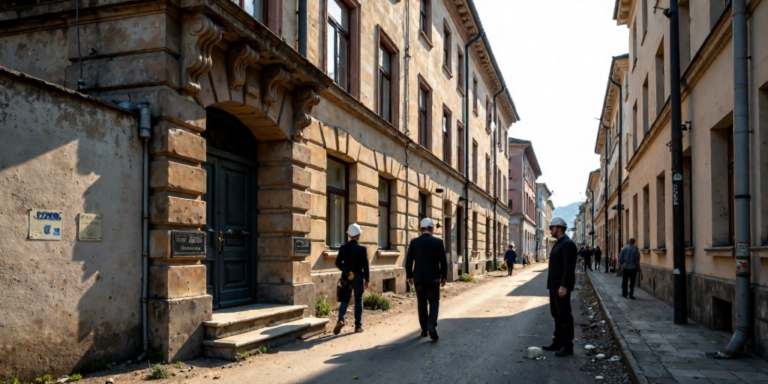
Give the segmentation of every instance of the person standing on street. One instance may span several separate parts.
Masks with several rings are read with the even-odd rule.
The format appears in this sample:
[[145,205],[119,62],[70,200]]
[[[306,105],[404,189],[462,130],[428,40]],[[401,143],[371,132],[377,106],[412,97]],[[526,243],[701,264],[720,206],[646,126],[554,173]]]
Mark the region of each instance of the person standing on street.
[[599,246],[597,246],[594,251],[595,263],[595,270],[598,270],[599,272],[600,267],[602,252]]
[[568,224],[561,218],[557,217],[552,219],[549,226],[552,236],[557,239],[549,255],[549,270],[547,280],[547,288],[550,293],[550,310],[555,322],[555,328],[553,342],[541,348],[547,351],[555,351],[557,357],[573,355],[574,322],[571,305],[571,294],[575,285],[575,271],[577,256],[577,247],[565,233]]
[[621,249],[618,262],[622,269],[622,295],[625,299],[629,295],[629,299],[635,299],[633,294],[637,276],[640,271],[640,256],[638,248],[635,245],[635,238],[630,237],[629,240],[629,244]]
[[[420,224],[422,235],[411,240],[406,259],[406,274],[409,284],[415,285],[419,322],[422,330],[421,337],[425,337],[429,335],[432,340],[437,341],[439,337],[436,330],[439,310],[440,288],[445,286],[447,278],[447,258],[443,240],[432,236],[434,229],[433,221],[429,218],[424,218]],[[429,310],[426,308],[429,303]]]
[[514,247],[511,243],[508,247],[508,249],[505,253],[504,257],[504,261],[507,267],[507,271],[509,277],[513,275],[514,263],[517,258],[517,255],[515,251],[514,252]]
[[582,256],[584,258],[585,268],[585,273],[587,269],[591,271],[593,270],[592,267],[592,258],[593,252],[589,246],[585,245],[584,250]]
[[341,279],[352,286],[341,290],[339,300],[340,304],[338,321],[333,331],[334,335],[338,335],[345,325],[345,317],[351,297],[352,290],[354,292],[355,304],[354,310],[355,324],[355,332],[359,333],[363,332],[362,324],[363,302],[363,292],[368,288],[369,282],[369,262],[367,249],[358,242],[362,231],[360,227],[357,223],[353,223],[348,228],[347,233],[349,237],[349,241],[341,246],[335,264],[338,269],[342,271],[342,275]]

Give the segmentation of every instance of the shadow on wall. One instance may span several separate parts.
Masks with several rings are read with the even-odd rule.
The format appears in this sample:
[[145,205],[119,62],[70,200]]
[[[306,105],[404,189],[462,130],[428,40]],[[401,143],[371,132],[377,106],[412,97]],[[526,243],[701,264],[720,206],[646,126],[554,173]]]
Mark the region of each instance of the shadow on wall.
[[[9,358],[0,360],[0,377],[13,375],[28,378],[46,373],[58,374],[73,372],[90,360],[126,358],[140,348],[141,210],[141,144],[136,136],[137,117],[34,80],[22,80],[6,73],[0,72],[0,177],[0,188],[5,198],[0,200],[0,228],[6,237],[0,244],[0,289],[5,293],[0,312],[8,315],[0,321],[0,329],[4,328],[0,348]],[[36,208],[63,211],[61,242],[29,240],[29,211]],[[102,242],[77,241],[78,213],[97,213],[103,216]]]

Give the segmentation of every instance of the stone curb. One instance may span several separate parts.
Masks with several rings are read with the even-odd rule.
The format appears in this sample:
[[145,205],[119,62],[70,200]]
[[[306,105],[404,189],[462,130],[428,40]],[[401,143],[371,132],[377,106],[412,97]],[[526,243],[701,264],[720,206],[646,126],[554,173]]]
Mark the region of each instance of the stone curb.
[[629,376],[634,384],[648,384],[649,382],[640,368],[630,349],[628,344],[624,338],[617,325],[606,306],[605,302],[595,284],[590,276],[589,280],[600,302],[601,310],[608,321],[615,339],[616,339],[619,344],[624,362],[629,367]]

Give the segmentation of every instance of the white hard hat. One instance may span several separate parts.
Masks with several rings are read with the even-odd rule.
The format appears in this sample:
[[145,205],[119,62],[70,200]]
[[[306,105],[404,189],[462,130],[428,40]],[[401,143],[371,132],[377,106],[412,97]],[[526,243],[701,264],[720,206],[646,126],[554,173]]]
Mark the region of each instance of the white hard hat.
[[425,218],[423,219],[422,219],[420,224],[420,228],[430,228],[434,227],[434,225],[433,221],[429,218]]
[[363,232],[362,231],[361,227],[356,223],[352,223],[348,228],[347,233],[350,237],[354,237],[359,235]]
[[555,226],[559,226],[567,228],[568,226],[564,219],[563,219],[559,217],[556,217],[552,219],[549,224],[550,227]]

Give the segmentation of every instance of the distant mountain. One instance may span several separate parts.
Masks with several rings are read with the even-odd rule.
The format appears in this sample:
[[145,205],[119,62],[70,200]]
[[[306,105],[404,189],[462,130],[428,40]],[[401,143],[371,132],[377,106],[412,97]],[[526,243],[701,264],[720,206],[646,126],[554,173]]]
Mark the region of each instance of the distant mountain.
[[575,216],[578,214],[580,205],[583,204],[583,201],[577,201],[564,206],[558,207],[554,210],[552,214],[553,218],[556,217],[560,217],[564,219],[568,224],[570,228],[574,226]]

